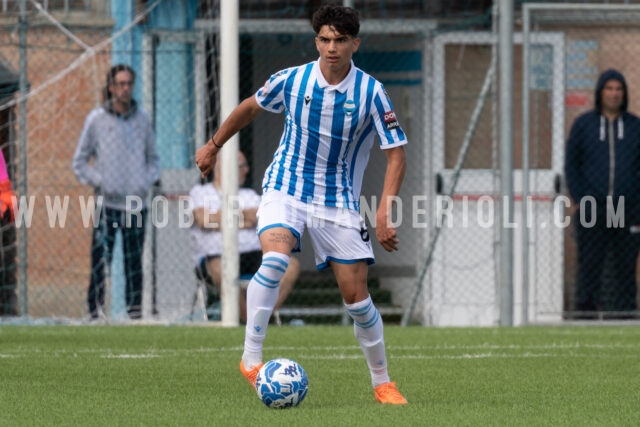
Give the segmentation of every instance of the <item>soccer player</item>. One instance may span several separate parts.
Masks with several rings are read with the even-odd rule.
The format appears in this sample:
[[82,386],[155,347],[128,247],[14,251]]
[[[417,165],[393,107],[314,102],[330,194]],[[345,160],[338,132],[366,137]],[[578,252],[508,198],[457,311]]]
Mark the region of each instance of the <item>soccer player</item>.
[[306,227],[312,239],[319,269],[330,267],[335,275],[348,312],[354,322],[354,332],[367,361],[376,400],[388,404],[407,404],[388,374],[381,316],[371,300],[367,287],[368,265],[374,262],[371,241],[359,214],[359,196],[364,172],[376,134],[388,160],[380,203],[376,216],[376,237],[386,251],[397,250],[399,242],[390,217],[391,198],[397,195],[405,174],[406,162],[404,147],[407,139],[397,120],[391,103],[381,83],[355,66],[351,58],[360,45],[358,12],[348,7],[330,5],[322,7],[313,14],[312,21],[319,60],[280,71],[273,75],[256,94],[242,101],[223,123],[211,139],[196,154],[196,162],[204,176],[214,167],[217,154],[229,138],[247,125],[263,110],[276,113],[285,112],[285,128],[273,160],[264,175],[262,200],[259,209],[258,230],[263,254],[261,266],[249,285],[247,296],[247,322],[240,370],[253,386],[262,363],[262,347],[271,313],[278,296],[279,283],[289,263],[292,251],[299,251],[301,237]]

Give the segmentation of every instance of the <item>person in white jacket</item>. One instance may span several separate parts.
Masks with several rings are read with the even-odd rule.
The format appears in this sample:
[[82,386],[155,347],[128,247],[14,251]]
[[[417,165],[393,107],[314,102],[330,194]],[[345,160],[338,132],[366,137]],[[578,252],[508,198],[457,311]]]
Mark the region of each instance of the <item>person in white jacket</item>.
[[132,96],[135,79],[135,71],[127,65],[117,64],[108,71],[104,93],[104,104],[90,113],[86,119],[72,162],[74,172],[80,182],[94,187],[100,219],[94,226],[91,254],[91,275],[88,293],[88,307],[90,318],[94,319],[99,317],[105,302],[105,264],[110,263],[117,230],[122,230],[126,283],[125,296],[128,315],[132,319],[140,319],[141,312],[143,275],[142,268],[142,254],[147,213],[146,199],[152,186],[159,178],[159,159],[156,148],[155,136],[149,116],[139,108]]

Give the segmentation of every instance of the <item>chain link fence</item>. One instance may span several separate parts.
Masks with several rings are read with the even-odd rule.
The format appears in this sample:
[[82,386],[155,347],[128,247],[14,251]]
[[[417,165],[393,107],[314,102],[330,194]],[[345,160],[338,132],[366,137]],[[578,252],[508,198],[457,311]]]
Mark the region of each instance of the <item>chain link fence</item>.
[[[80,321],[88,318],[87,296],[91,274],[106,267],[104,317],[127,322],[130,293],[141,293],[142,319],[170,322],[201,322],[219,317],[220,297],[214,286],[204,287],[189,225],[192,206],[185,200],[202,181],[194,162],[195,152],[219,125],[220,61],[218,2],[197,2],[193,17],[186,12],[189,30],[170,17],[181,15],[159,1],[138,3],[127,24],[116,19],[119,8],[88,15],[86,23],[70,22],[30,1],[23,28],[15,14],[8,13],[0,37],[0,56],[13,85],[2,97],[2,142],[15,193],[24,205],[17,217],[17,307],[22,319]],[[500,198],[496,53],[497,36],[488,4],[471,10],[435,2],[355,2],[362,13],[361,46],[354,58],[355,64],[381,81],[393,102],[396,115],[408,138],[408,168],[395,217],[399,225],[400,251],[389,255],[374,241],[376,264],[370,268],[370,292],[386,322],[407,321],[424,325],[494,325],[499,323],[500,227],[516,222],[513,283],[515,322],[558,322],[575,311],[576,248],[572,227],[557,224],[570,211],[557,197],[564,194],[564,149],[570,127],[576,116],[592,107],[595,78],[605,68],[618,68],[627,78],[631,111],[635,111],[634,39],[636,32],[627,9],[612,7],[611,12],[531,10],[529,36],[524,39],[520,19],[514,34],[514,218],[505,218]],[[106,75],[113,63],[129,63],[137,71],[133,95],[152,122],[160,169],[159,180],[149,184],[148,210],[142,254],[142,289],[127,288],[128,255],[122,253],[122,234],[116,233],[114,254],[104,265],[91,262],[93,224],[88,220],[93,208],[94,186],[79,183],[70,165],[89,112],[102,104]],[[240,99],[253,95],[273,72],[317,59],[309,17],[313,2],[241,2],[240,41]],[[340,295],[331,272],[316,270],[311,242],[304,236],[295,286],[279,310],[282,323],[346,323]],[[284,117],[264,112],[240,134],[240,149],[246,157],[246,186],[260,193],[262,177],[279,142]],[[385,155],[374,146],[364,181],[361,204],[375,212],[384,177]],[[19,99],[20,55],[26,57],[27,99]],[[523,151],[523,96],[528,96],[528,150]],[[529,49],[529,91],[523,95],[523,49]],[[592,315],[602,316],[612,310],[599,305]],[[101,227],[114,226],[102,218]],[[122,153],[121,163],[132,153]]]
[[[640,14],[640,5],[564,4],[545,5],[538,4],[525,7],[524,12],[532,37],[544,33],[560,35],[564,57],[564,73],[560,76],[552,75],[552,80],[563,80],[559,83],[549,82],[535,70],[545,61],[543,56],[531,54],[530,113],[537,121],[531,123],[531,147],[542,146],[539,142],[544,133],[553,133],[550,126],[555,122],[564,129],[567,143],[566,151],[553,150],[554,155],[561,157],[565,166],[562,177],[562,195],[572,199],[564,213],[566,217],[556,244],[561,241],[563,308],[566,319],[628,319],[637,316],[637,254],[640,243],[634,226],[637,222],[636,191],[626,189],[635,182],[638,168],[636,123],[627,114],[607,116],[608,102],[624,104],[631,113],[638,113],[637,85],[636,40],[639,34],[635,24]],[[626,87],[621,91],[619,100],[610,101],[602,86],[596,89],[600,76],[612,69],[618,70],[626,80]],[[555,87],[562,83],[564,109],[550,108],[543,96],[544,86]],[[538,120],[535,111],[544,111],[546,105],[548,121],[542,114]],[[594,124],[595,133],[585,129],[585,123]],[[614,209],[607,212],[608,195]],[[587,115],[599,106],[598,115]],[[595,150],[600,150],[594,163]]]

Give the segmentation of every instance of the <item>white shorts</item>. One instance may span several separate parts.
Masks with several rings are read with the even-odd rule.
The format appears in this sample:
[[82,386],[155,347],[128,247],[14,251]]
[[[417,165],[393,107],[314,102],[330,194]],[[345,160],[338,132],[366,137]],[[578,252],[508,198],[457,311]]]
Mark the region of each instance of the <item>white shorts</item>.
[[277,191],[269,191],[263,195],[258,211],[258,235],[271,228],[282,227],[289,229],[297,239],[297,244],[293,251],[298,253],[301,249],[301,239],[305,228],[307,228],[314,248],[316,264],[319,270],[329,267],[329,261],[346,264],[364,261],[370,264],[374,264],[374,257],[370,237],[365,224],[358,212],[350,209],[323,206],[304,203],[284,193]]

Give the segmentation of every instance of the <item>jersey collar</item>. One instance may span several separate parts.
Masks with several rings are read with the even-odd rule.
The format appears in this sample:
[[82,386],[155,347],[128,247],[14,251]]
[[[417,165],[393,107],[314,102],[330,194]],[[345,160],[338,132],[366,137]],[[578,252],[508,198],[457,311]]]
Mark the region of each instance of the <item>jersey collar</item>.
[[316,76],[316,79],[320,88],[324,89],[331,88],[338,91],[338,92],[345,93],[352,84],[355,78],[356,68],[352,60],[351,63],[350,70],[347,75],[339,84],[335,85],[330,85],[326,80],[321,72],[319,63],[320,59],[319,59],[314,62],[313,71]]

